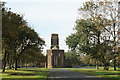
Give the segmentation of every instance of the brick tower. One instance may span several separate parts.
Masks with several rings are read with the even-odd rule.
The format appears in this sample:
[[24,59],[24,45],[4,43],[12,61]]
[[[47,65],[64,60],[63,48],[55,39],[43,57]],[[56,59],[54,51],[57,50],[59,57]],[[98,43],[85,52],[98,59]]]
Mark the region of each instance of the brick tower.
[[47,50],[47,65],[46,63],[47,68],[60,68],[64,67],[65,59],[64,50],[60,50],[59,47],[59,39],[58,34],[52,34],[51,37],[51,45],[50,50]]

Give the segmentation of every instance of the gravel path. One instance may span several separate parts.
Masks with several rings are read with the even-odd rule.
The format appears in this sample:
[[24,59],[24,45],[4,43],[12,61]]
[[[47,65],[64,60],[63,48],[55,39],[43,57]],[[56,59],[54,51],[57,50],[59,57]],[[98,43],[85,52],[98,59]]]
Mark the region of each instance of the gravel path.
[[94,76],[87,75],[82,73],[76,72],[71,71],[67,69],[52,69],[48,70],[50,71],[48,76],[48,80],[109,80],[105,78],[102,78]]

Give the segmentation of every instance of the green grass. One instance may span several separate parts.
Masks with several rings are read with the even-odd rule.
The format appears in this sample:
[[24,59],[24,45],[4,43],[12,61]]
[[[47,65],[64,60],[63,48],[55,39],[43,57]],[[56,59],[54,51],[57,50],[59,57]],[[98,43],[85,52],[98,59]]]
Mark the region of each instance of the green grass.
[[101,66],[99,70],[93,69],[86,69],[72,68],[68,69],[70,70],[83,73],[96,76],[100,77],[109,78],[112,80],[120,80],[120,69],[117,69],[115,72],[111,66],[110,70],[103,70],[103,66],[102,68]]
[[15,71],[16,70],[6,70],[6,72],[5,73],[1,73],[2,77],[2,80],[46,80],[48,73],[48,69],[46,68],[35,68],[31,69],[19,68],[19,69]]
[[[36,68],[28,69],[22,68],[18,68],[18,70],[17,71],[13,70],[6,70],[6,72],[4,73],[0,73],[1,76],[2,74],[2,80],[46,80],[48,73],[48,69],[51,69],[49,68]],[[57,69],[69,69],[70,70],[79,72],[84,73],[91,75],[94,75],[99,77],[110,78],[110,80],[112,79],[113,80],[120,80],[120,69],[118,70],[117,68],[117,71],[114,71],[113,68],[109,68],[111,69],[107,71],[108,70],[103,70],[103,66],[102,68],[101,66],[99,70],[93,69],[86,69],[72,68],[54,68]]]

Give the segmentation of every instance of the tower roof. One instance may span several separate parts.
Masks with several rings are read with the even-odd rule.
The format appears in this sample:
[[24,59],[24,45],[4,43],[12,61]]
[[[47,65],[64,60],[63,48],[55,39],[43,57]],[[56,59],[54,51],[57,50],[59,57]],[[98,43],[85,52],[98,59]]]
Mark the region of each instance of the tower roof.
[[58,36],[58,34],[54,33],[52,34],[50,35],[52,36]]

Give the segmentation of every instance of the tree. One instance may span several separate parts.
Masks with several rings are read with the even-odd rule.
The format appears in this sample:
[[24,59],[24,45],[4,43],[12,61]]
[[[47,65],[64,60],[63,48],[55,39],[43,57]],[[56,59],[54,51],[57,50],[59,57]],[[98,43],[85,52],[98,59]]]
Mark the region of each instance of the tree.
[[[96,67],[98,70],[98,63],[102,60],[106,60],[106,62],[104,61],[103,63],[105,66],[106,67],[108,63],[111,58],[107,61],[107,58],[105,57],[108,52],[110,52],[111,48],[109,39],[108,39],[104,37],[107,37],[102,35],[103,31],[101,29],[97,28],[99,26],[95,26],[97,25],[90,19],[92,18],[85,20],[81,19],[83,20],[78,20],[76,21],[76,25],[74,29],[76,31],[74,32],[76,33],[72,34],[66,38],[66,42],[68,46],[72,49],[79,51],[83,52],[82,53],[90,55],[90,56],[96,60]],[[71,45],[75,43],[75,46],[71,46]],[[106,70],[109,68],[105,68]],[[104,47],[105,46],[107,47]]]
[[27,24],[26,20],[24,20],[23,16],[13,12],[9,10],[7,10],[7,7],[6,9],[4,5],[2,8],[2,24],[3,28],[2,29],[3,33],[2,35],[3,39],[2,40],[3,44],[2,48],[3,46],[2,50],[3,48],[3,72],[5,71],[6,63],[9,58],[10,57],[11,57],[15,64],[15,70],[17,70],[17,63],[19,59],[20,59],[23,54],[25,50],[31,47],[31,49],[34,49],[30,46],[36,46],[36,48],[40,49],[40,51],[42,50],[43,46],[45,43],[45,42],[42,38],[41,39],[38,35],[34,30],[35,29],[31,29]]
[[69,51],[65,53],[65,57],[66,55],[65,59],[66,63],[66,67],[76,66],[80,65],[81,61],[80,63],[80,56],[77,52],[73,51]]
[[35,66],[35,65],[39,67],[40,67],[41,62],[42,63],[45,63],[45,57],[42,53],[41,49],[36,46],[38,45],[32,45],[34,46],[29,46],[24,52],[22,56],[21,54],[21,58],[19,60],[21,63],[20,64],[26,65],[27,63],[31,65],[31,66]]
[[[113,44],[112,54],[114,63],[114,70],[116,70],[116,57],[118,54],[117,50],[116,52],[117,41],[117,37],[118,33],[117,35],[118,28],[118,24],[117,26],[118,22],[118,6],[115,5],[118,5],[118,0],[112,0],[114,1],[109,2],[111,1],[105,1],[91,2],[93,1],[89,2],[86,2],[83,6],[83,7],[79,9],[80,13],[82,13],[82,15],[88,15],[84,17],[87,18],[93,18],[93,22],[95,23],[96,27],[98,27],[98,29],[104,29],[101,31],[107,32],[108,38],[110,37],[110,40],[113,42],[110,44]],[[106,35],[105,33],[102,35]]]
[[70,49],[74,51],[76,49],[78,42],[78,36],[76,34],[73,34],[69,35],[66,39],[66,43]]
[[[81,16],[80,15],[80,19],[77,20],[75,30],[76,30],[74,34],[75,36],[76,34],[78,38],[82,38],[80,40],[76,39],[77,44],[75,43],[77,45],[73,48],[77,48],[79,50],[84,51],[83,53],[91,54],[92,57],[97,59],[95,61],[104,60],[102,61],[104,65],[106,70],[108,69],[107,67],[111,59],[112,60],[114,61],[114,70],[116,70],[116,57],[118,53],[117,51],[116,53],[117,40],[118,22],[118,8],[115,6],[119,4],[115,1],[111,2],[105,1],[100,1],[96,2],[90,1],[85,3],[84,3],[83,7],[79,8],[79,12],[83,15]],[[67,40],[67,44],[68,42],[69,47],[71,47],[69,42],[71,41],[72,41],[72,39],[71,37],[70,41]],[[72,45],[75,42],[74,40],[73,41]],[[110,56],[106,55],[109,54]],[[105,59],[106,61],[106,62],[104,61]],[[68,38],[70,38],[69,36]],[[104,47],[105,46],[107,47]],[[100,56],[102,57],[99,57]],[[97,66],[97,63],[96,64]]]

